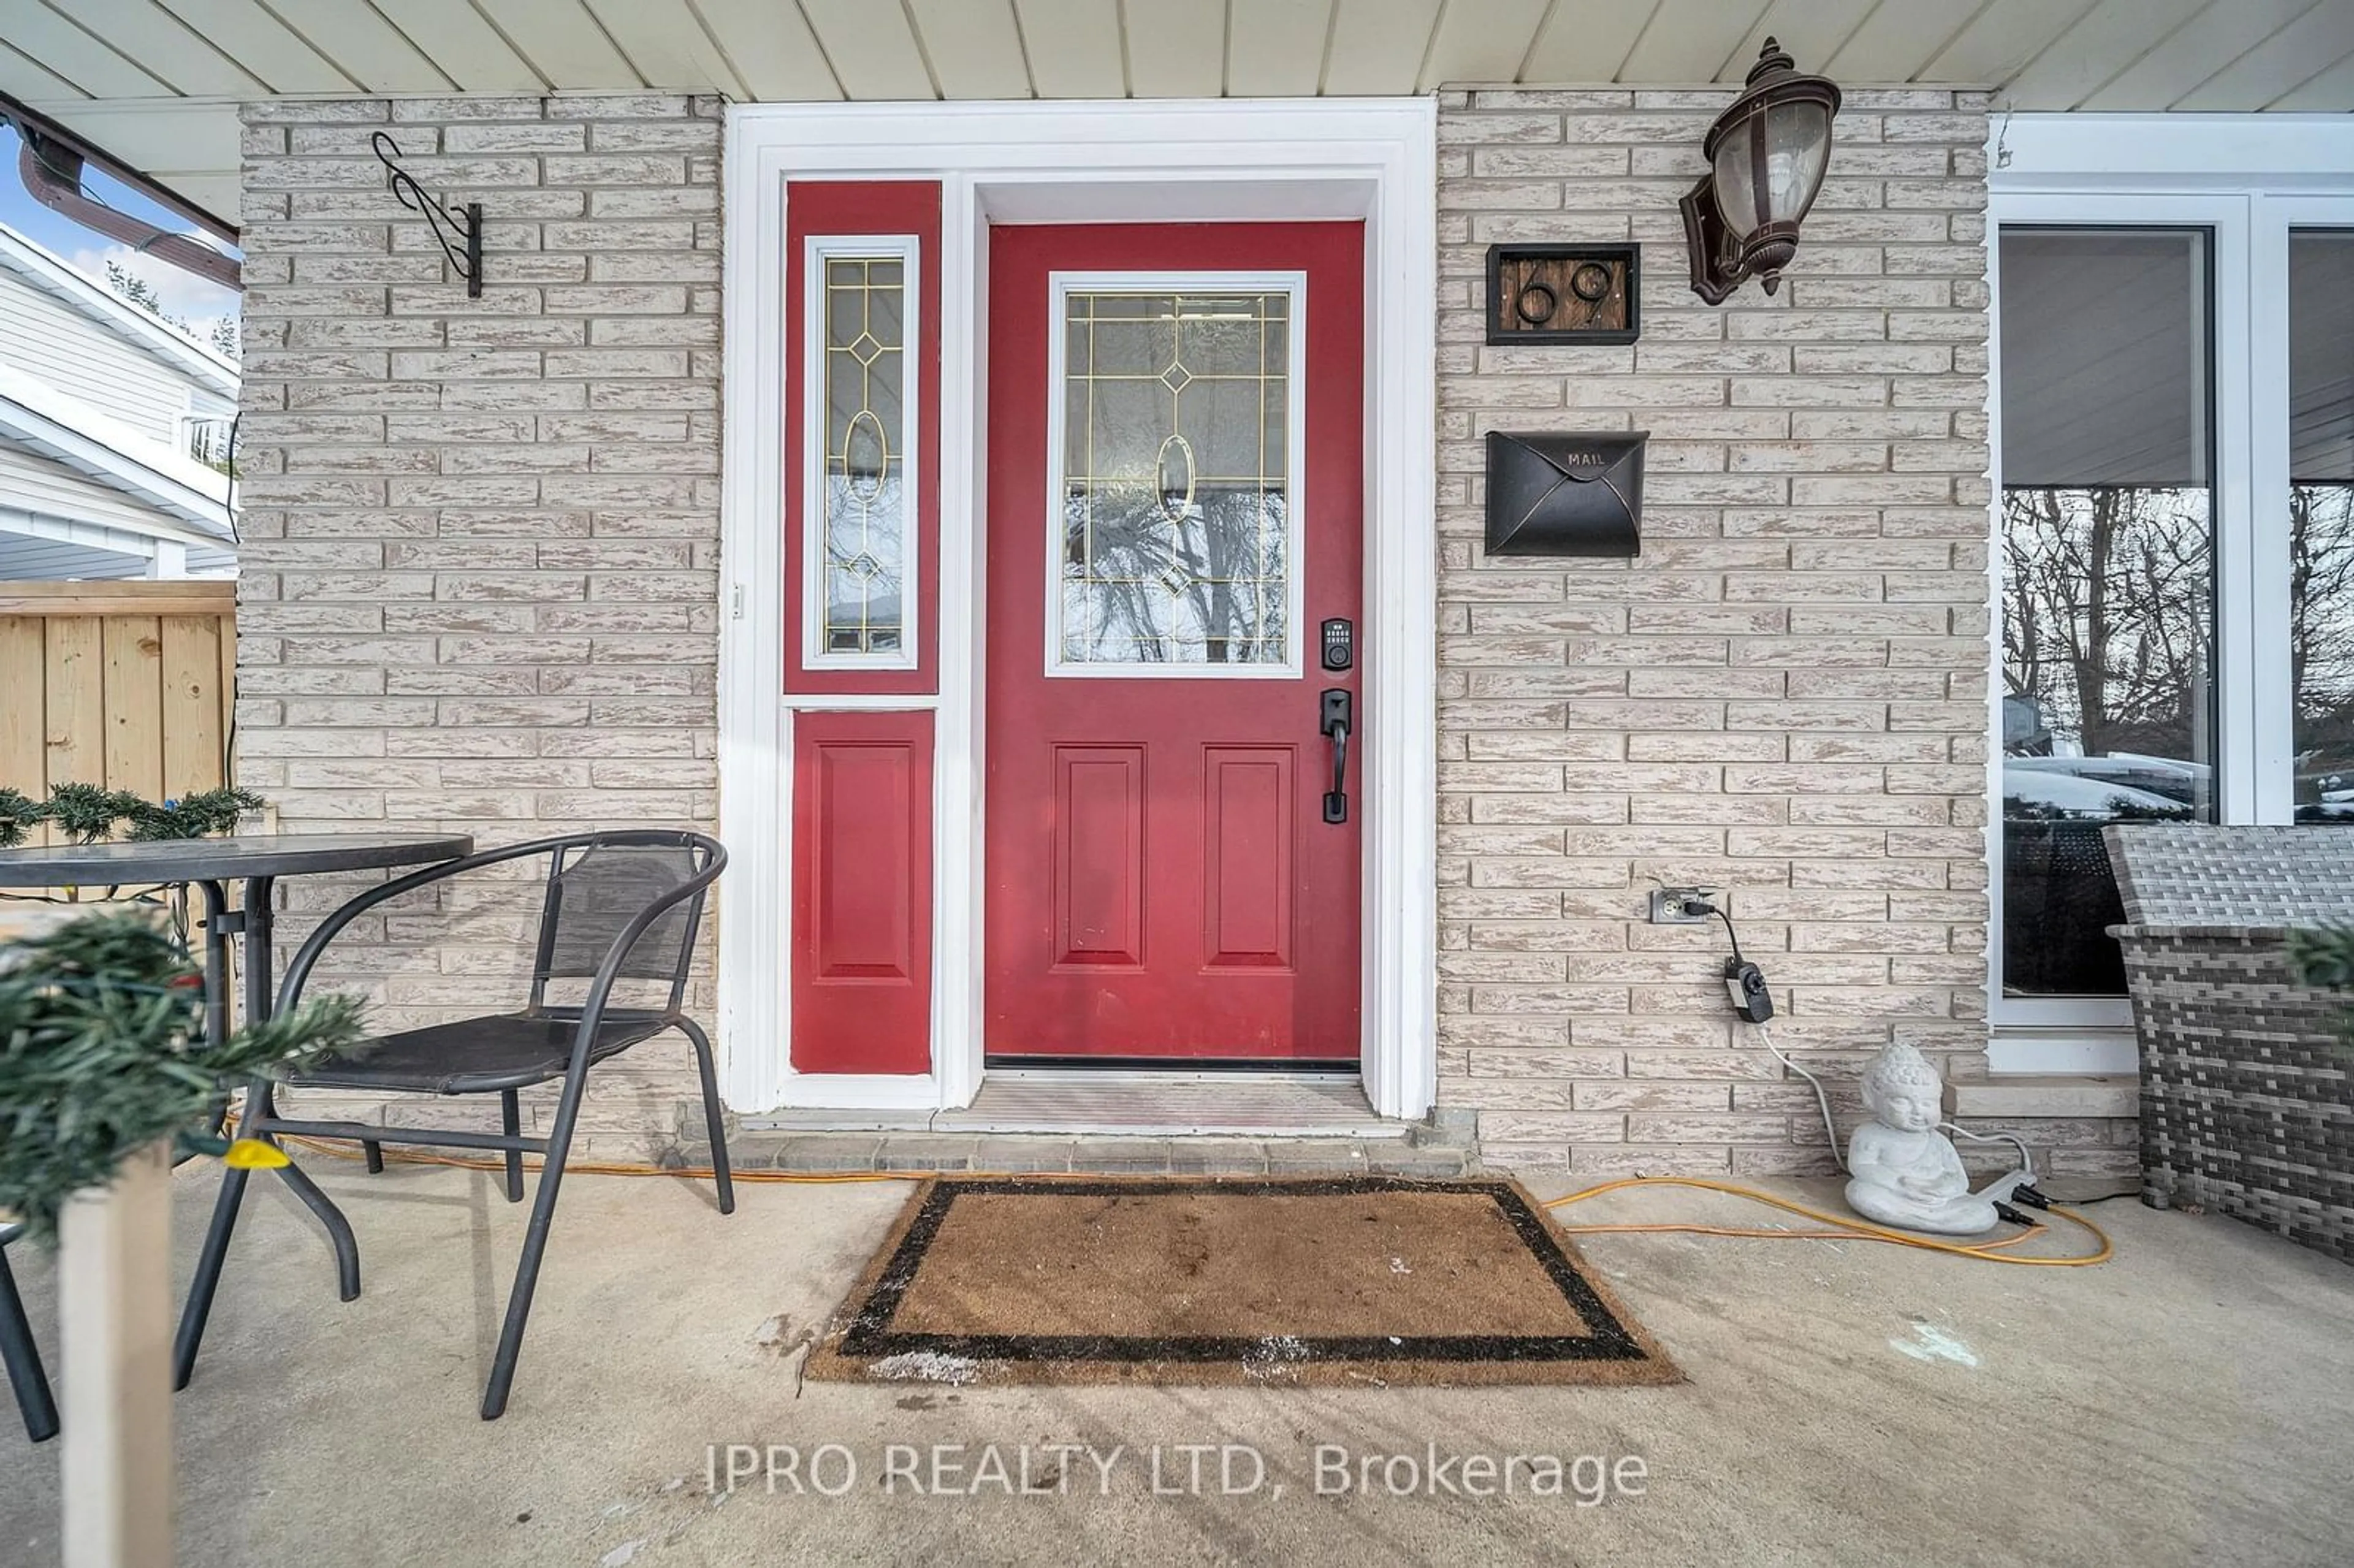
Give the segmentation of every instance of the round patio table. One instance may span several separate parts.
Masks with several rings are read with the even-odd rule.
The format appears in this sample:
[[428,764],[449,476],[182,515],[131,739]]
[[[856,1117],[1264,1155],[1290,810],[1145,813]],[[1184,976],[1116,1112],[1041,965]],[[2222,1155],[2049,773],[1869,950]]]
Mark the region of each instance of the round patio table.
[[[221,980],[227,942],[233,936],[243,937],[246,1014],[249,1023],[272,1014],[271,892],[281,876],[419,865],[459,858],[473,852],[471,835],[408,833],[321,833],[317,834],[240,834],[218,838],[112,842],[0,850],[0,888],[98,886],[195,885],[206,903],[207,1025],[212,1038],[222,1038],[228,1025],[228,1001]],[[245,884],[240,909],[228,909],[225,885],[235,880]]]
[[[230,1021],[223,960],[230,937],[242,938],[245,1011],[249,1025],[273,1014],[272,902],[280,877],[430,864],[463,857],[474,850],[471,835],[440,833],[307,833],[303,834],[239,834],[222,838],[114,842],[0,850],[0,888],[90,886],[196,885],[206,905],[206,1018],[208,1039],[225,1038]],[[280,1175],[326,1228],[336,1255],[342,1299],[352,1300],[359,1292],[357,1248],[346,1218],[304,1172],[291,1163],[277,1168]],[[195,1342],[210,1303],[192,1298],[186,1308],[175,1354],[175,1387],[185,1386]],[[232,881],[244,884],[240,908],[228,909],[225,886]],[[266,1097],[270,1086],[263,1080],[249,1091]]]

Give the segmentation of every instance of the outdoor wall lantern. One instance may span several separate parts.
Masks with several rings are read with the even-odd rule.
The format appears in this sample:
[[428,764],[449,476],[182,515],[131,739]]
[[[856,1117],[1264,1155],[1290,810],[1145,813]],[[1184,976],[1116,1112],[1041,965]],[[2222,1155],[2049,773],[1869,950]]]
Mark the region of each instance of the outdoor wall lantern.
[[1793,58],[1768,37],[1740,95],[1710,129],[1703,145],[1711,170],[1681,201],[1691,256],[1692,289],[1708,303],[1720,304],[1747,278],[1756,277],[1770,295],[1796,252],[1801,223],[1819,193],[1829,161],[1832,122],[1842,101],[1839,88],[1825,78],[1797,74]]

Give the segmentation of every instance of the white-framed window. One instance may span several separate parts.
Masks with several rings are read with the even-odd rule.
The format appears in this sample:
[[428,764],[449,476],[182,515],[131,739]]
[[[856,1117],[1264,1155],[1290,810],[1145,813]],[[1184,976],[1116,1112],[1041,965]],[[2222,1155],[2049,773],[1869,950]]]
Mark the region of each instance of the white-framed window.
[[917,666],[917,475],[919,249],[915,236],[826,236],[808,238],[804,267],[803,463],[803,662],[810,669],[902,670]]
[[1044,657],[1049,676],[1292,678],[1301,672],[1304,525],[1306,275],[1300,272],[1055,272],[1050,275],[1047,517]]
[[186,453],[199,462],[217,468],[225,468],[231,461],[235,419],[227,416],[189,415],[181,418],[182,444]]
[[2122,917],[2099,833],[2107,821],[2174,819],[2254,824],[2354,819],[2354,138],[2336,118],[2181,116],[2023,116],[1997,127],[1989,198],[1990,436],[1993,448],[1989,1017],[1998,1071],[2132,1071],[2136,1063],[2121,963],[2105,927]]

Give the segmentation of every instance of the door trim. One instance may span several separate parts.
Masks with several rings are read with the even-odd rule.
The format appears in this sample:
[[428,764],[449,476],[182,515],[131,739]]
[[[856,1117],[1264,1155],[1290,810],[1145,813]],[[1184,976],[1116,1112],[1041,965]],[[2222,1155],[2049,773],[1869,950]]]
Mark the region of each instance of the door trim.
[[[719,903],[719,1038],[725,1097],[733,1107],[949,1108],[970,1104],[982,1079],[981,555],[988,230],[992,223],[1363,219],[1367,307],[1365,590],[1367,707],[1362,1081],[1378,1114],[1420,1118],[1436,1097],[1437,980],[1435,390],[1437,276],[1435,100],[1422,100],[753,105],[728,110],[726,156],[723,533],[718,719],[722,831],[737,863]],[[783,357],[787,179],[941,179],[940,319],[939,693],[864,699],[779,694],[785,615],[781,588]],[[919,1075],[800,1074],[790,1067],[787,986],[790,726],[794,711],[874,707],[937,709],[932,1071]]]

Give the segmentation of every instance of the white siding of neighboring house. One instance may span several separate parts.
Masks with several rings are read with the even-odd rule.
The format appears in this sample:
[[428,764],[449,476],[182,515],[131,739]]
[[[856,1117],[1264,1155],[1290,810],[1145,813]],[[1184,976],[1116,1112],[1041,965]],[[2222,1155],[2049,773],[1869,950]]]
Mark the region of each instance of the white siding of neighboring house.
[[[48,456],[0,439],[0,579],[114,578],[150,576],[150,564],[140,556],[123,553],[122,533],[176,543],[184,552],[180,567],[191,576],[223,575],[234,566],[234,556],[227,544]],[[43,528],[40,536],[29,535],[9,526],[10,514],[27,514]]]
[[228,400],[207,393],[200,409],[195,401],[198,388],[150,353],[11,270],[0,267],[0,360],[179,450],[183,441],[183,421],[192,414],[229,413]]
[[[143,579],[158,577],[146,559],[122,552],[111,543],[95,546],[0,535],[0,581],[110,580]],[[187,578],[229,577],[235,556],[225,548],[209,548],[187,545],[183,563]]]
[[[74,466],[59,461],[43,442],[0,424],[0,578],[108,577],[220,574],[235,568],[216,481],[193,464],[192,421],[230,419],[236,412],[233,367],[135,310],[12,232],[0,237],[0,383],[9,399],[89,443]],[[156,497],[159,481],[165,489],[192,486],[197,510]]]
[[0,508],[20,509],[48,517],[82,521],[153,535],[180,537],[189,531],[187,524],[118,489],[92,479],[44,454],[0,439]]

